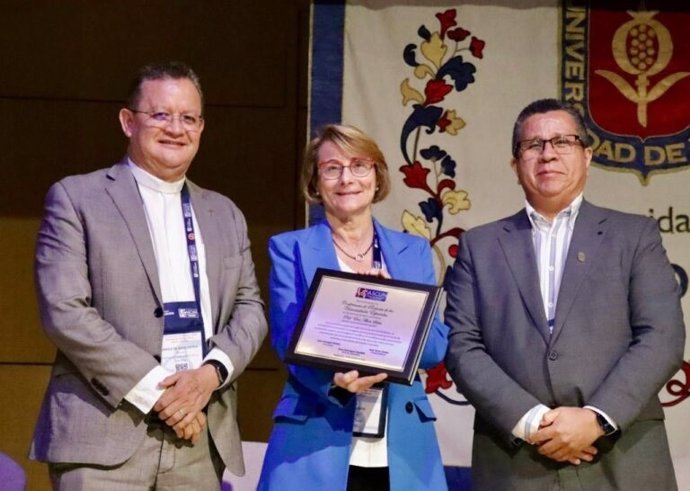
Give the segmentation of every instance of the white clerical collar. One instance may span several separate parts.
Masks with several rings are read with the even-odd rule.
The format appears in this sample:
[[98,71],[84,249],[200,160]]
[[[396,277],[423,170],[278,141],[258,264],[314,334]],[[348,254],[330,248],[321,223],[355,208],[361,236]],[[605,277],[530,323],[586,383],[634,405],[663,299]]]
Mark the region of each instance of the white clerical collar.
[[143,186],[149,189],[165,194],[176,194],[180,193],[186,178],[184,177],[177,181],[171,182],[165,181],[151,174],[137,165],[128,158],[127,160],[128,166],[132,173],[138,185]]

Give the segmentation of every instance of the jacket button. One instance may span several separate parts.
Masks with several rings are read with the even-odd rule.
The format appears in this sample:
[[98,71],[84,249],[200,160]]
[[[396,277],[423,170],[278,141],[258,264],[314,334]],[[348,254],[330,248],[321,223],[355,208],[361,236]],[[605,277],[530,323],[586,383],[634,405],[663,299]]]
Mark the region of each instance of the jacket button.
[[163,310],[161,307],[157,307],[154,311],[154,316],[157,318],[159,318],[163,316]]
[[407,402],[405,405],[405,411],[408,413],[412,413],[414,408],[413,404],[411,402]]
[[548,355],[549,360],[554,361],[559,357],[558,353],[555,351],[550,351]]

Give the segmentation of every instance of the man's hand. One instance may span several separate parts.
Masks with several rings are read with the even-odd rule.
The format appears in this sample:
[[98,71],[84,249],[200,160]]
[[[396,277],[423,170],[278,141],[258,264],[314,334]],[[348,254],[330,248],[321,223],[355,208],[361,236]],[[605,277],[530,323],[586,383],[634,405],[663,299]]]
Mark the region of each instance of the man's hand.
[[173,428],[178,438],[188,440],[193,444],[197,443],[200,437],[202,431],[204,431],[206,422],[206,417],[204,412],[198,412],[193,420],[185,426],[181,422],[174,426]]
[[198,415],[207,404],[212,393],[218,387],[218,378],[214,367],[210,365],[202,365],[200,368],[178,372],[165,378],[158,386],[166,389],[153,408],[159,415],[160,419],[171,427],[184,431],[186,427],[194,422],[198,423]]
[[382,382],[387,376],[387,374],[382,373],[372,376],[359,377],[358,371],[353,370],[346,373],[341,373],[339,372],[334,375],[333,381],[335,385],[344,389],[352,393],[363,393],[377,383]]
[[529,442],[539,446],[539,453],[554,460],[561,462],[567,461],[578,466],[583,461],[592,461],[598,450],[592,445],[604,433],[597,421],[595,412],[589,409],[574,407],[559,407],[546,413],[543,417],[538,431],[530,437]]

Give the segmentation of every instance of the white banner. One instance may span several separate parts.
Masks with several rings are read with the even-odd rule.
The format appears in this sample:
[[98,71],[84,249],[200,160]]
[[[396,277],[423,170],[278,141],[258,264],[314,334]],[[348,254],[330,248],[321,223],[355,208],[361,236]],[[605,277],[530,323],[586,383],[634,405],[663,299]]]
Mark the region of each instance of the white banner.
[[[434,248],[439,282],[453,258],[459,232],[513,213],[524,205],[524,196],[510,167],[512,125],[519,111],[532,100],[549,97],[570,99],[586,108],[588,120],[598,123],[594,158],[600,162],[591,169],[585,196],[593,204],[657,217],[670,258],[686,291],[690,261],[690,170],[685,132],[690,128],[689,104],[674,101],[680,126],[672,130],[683,139],[669,140],[669,129],[661,123],[668,114],[655,106],[690,90],[673,60],[690,57],[690,46],[660,13],[659,22],[641,21],[623,10],[609,20],[596,18],[587,8],[575,8],[555,0],[527,1],[475,0],[467,3],[430,1],[352,0],[342,3],[316,4],[312,12],[313,44],[310,114],[311,129],[325,122],[340,121],[357,126],[377,140],[389,164],[393,184],[391,196],[375,207],[375,216],[387,226],[426,237]],[[659,80],[679,85],[647,103],[649,120],[641,135],[633,132],[629,143],[615,131],[607,132],[601,113],[605,108],[632,120],[631,127],[639,126],[640,104],[627,97],[602,75],[586,72],[598,62],[604,67],[614,56],[611,39],[622,35],[633,36],[635,26],[643,23],[667,37],[659,38],[668,52],[668,39],[676,40],[676,53],[663,68],[655,57],[658,75],[635,61],[637,72],[618,75],[635,88],[634,77],[647,77],[652,86]],[[430,373],[425,383],[438,416],[437,429],[445,465],[469,466],[473,411],[451,383],[442,366]],[[661,393],[680,489],[690,489],[690,404],[688,400],[690,365]],[[597,94],[609,91],[604,109],[587,83],[599,76]],[[690,313],[690,294],[682,298],[687,325]],[[601,23],[611,25],[611,34],[595,29]],[[657,141],[654,128],[667,128]],[[588,45],[588,40],[599,39],[599,46]],[[623,71],[612,64],[608,72]]]

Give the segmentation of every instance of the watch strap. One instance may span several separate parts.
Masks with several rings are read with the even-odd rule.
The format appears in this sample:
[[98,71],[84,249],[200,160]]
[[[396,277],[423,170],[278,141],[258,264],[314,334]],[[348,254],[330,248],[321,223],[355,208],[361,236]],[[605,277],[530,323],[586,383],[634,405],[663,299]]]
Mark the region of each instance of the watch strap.
[[214,367],[219,382],[218,384],[219,388],[226,380],[228,376],[228,371],[224,364],[217,360],[212,359],[205,362],[204,361],[204,365],[210,365]]
[[604,436],[608,436],[616,432],[616,430],[614,426],[610,424],[608,420],[604,416],[597,412],[595,412],[597,421],[599,425],[604,432]]

